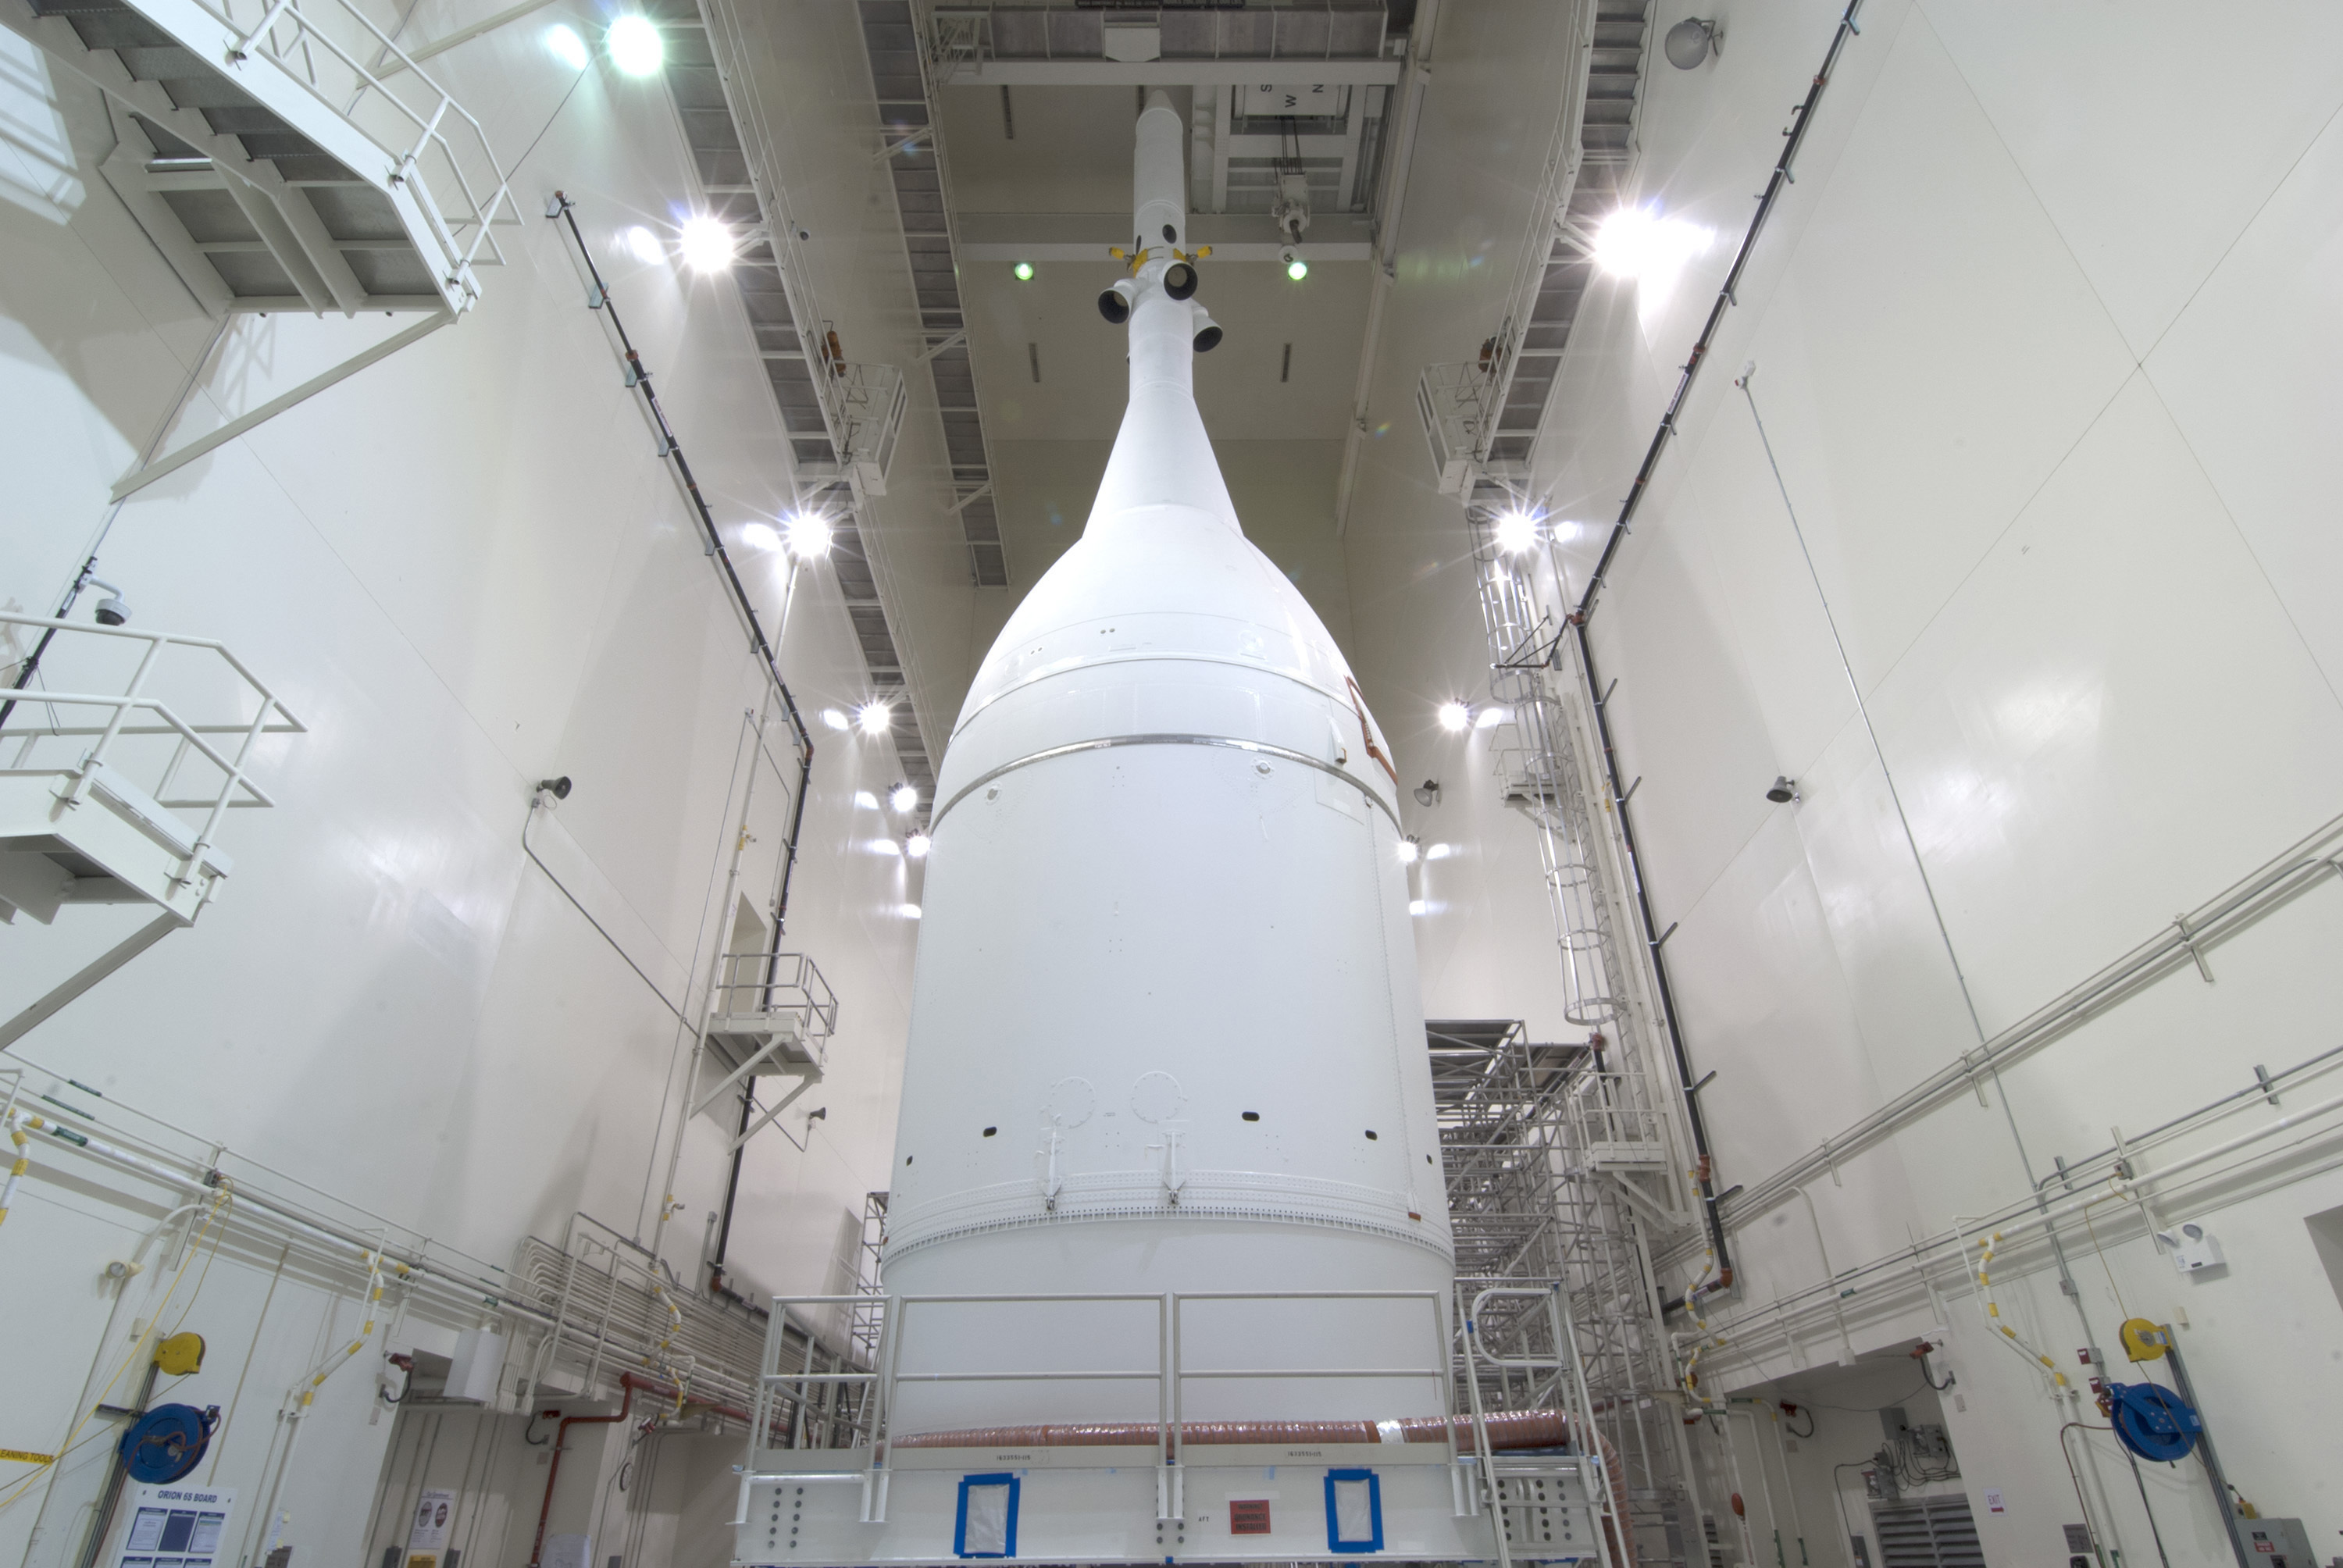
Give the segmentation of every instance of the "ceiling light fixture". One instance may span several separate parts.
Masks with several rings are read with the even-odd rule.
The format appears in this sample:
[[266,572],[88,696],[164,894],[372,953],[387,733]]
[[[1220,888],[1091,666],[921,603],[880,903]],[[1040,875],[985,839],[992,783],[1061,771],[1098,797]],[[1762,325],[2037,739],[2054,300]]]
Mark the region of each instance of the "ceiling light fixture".
[[1399,847],[1399,858],[1403,866],[1415,863],[1420,856],[1420,849],[1418,839],[1412,835],[1403,839]]
[[858,713],[858,721],[862,733],[869,737],[875,738],[888,734],[891,729],[892,710],[890,704],[875,700],[862,705]]
[[1765,793],[1765,799],[1770,802],[1777,804],[1791,802],[1798,799],[1795,781],[1785,776],[1778,776]]
[[828,519],[819,513],[800,511],[791,515],[786,523],[788,546],[791,553],[803,561],[826,557],[831,548],[834,533]]
[[614,65],[624,74],[640,77],[659,72],[664,62],[664,41],[657,26],[643,15],[630,14],[619,16],[611,24],[606,35],[606,45]]
[[835,731],[844,731],[850,728],[851,721],[845,713],[836,708],[827,708],[821,710],[820,719],[829,729]]
[[899,813],[908,813],[918,807],[920,797],[918,789],[907,783],[899,783],[890,793],[890,803],[892,809]]
[[590,55],[585,42],[576,30],[567,25],[556,24],[547,29],[543,35],[544,47],[563,65],[574,71],[583,70],[589,63]]
[[1538,540],[1539,531],[1535,517],[1519,508],[1504,511],[1496,520],[1493,528],[1495,543],[1500,551],[1508,554],[1518,554],[1532,548]]
[[1715,21],[1687,16],[1668,30],[1664,40],[1664,50],[1669,62],[1678,69],[1692,70],[1704,63],[1712,52],[1721,53],[1721,35]]
[[1419,805],[1428,808],[1435,805],[1441,800],[1442,788],[1436,779],[1428,779],[1412,791],[1414,799]]
[[729,267],[736,257],[737,239],[730,227],[718,219],[703,216],[691,218],[681,226],[679,246],[684,260],[696,270],[706,272],[722,271]]
[[929,852],[932,843],[929,835],[923,832],[912,832],[905,840],[905,850],[911,859],[924,859]]
[[1714,238],[1713,231],[1682,220],[1662,216],[1653,206],[1619,208],[1605,218],[1596,232],[1593,259],[1606,274],[1629,278],[1674,272],[1693,257],[1706,250]]
[[744,545],[761,551],[772,551],[781,548],[781,536],[768,524],[754,521],[742,525],[738,536]]
[[1290,256],[1285,263],[1285,272],[1289,279],[1298,282],[1306,278],[1309,273],[1309,266],[1305,260],[1298,256]]
[[1469,727],[1472,718],[1472,711],[1468,704],[1460,700],[1451,700],[1442,704],[1437,711],[1437,719],[1443,729],[1452,732],[1462,732]]
[[1012,268],[1012,275],[1019,282],[1028,282],[1032,280],[1035,276],[1035,269],[1030,262],[1021,261],[1016,263]]

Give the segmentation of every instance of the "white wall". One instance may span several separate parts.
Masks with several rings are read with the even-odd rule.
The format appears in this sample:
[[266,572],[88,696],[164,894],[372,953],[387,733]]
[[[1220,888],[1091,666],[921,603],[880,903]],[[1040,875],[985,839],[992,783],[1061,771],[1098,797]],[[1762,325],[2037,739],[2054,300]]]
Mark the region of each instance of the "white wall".
[[[1817,120],[1592,622],[1651,882],[1695,1071],[1718,1075],[1704,1096],[1722,1189],[1757,1183],[2333,820],[2343,768],[2328,365],[2343,341],[2333,277],[2343,159],[2332,14],[2313,6],[2254,7],[2254,34],[2305,39],[2305,51],[2225,60],[2188,8],[2035,7],[1874,0],[1831,78]],[[2334,1135],[2318,1124],[2157,1195],[2164,1220],[2203,1219],[2227,1246],[2228,1267],[2185,1279],[2147,1242],[2138,1205],[2112,1200],[2058,1226],[2080,1297],[2069,1303],[2038,1236],[2005,1250],[1991,1324],[1951,1263],[1928,1284],[1896,1258],[1967,1215],[2020,1202],[2057,1156],[2075,1161],[2331,1048],[2343,890],[2318,885],[2207,953],[2213,984],[2185,961],[2047,1047],[1808,1183],[1837,1271],[1880,1263],[1845,1304],[1857,1352],[1944,1337],[1964,1396],[1947,1413],[1990,1561],[2059,1561],[2077,1504],[2057,1450],[2062,1422],[2104,1423],[1994,1331],[2007,1322],[2079,1383],[2076,1348],[2137,1315],[2174,1322],[2231,1479],[2268,1515],[2302,1515],[2323,1555],[2343,1521],[2315,1413],[2338,1394],[2337,1315],[2302,1217],[2335,1205]],[[1820,2],[1728,17],[1725,53],[1691,74],[1653,60],[1641,126],[1641,195],[1715,237],[1676,276],[1599,280],[1588,293],[1540,446],[1537,479],[1557,518],[1583,524],[1566,555],[1582,587],[1839,15]],[[1415,493],[1352,531],[1353,614],[1412,604],[1414,644],[1469,689],[1482,659],[1455,515],[1423,493],[1430,465],[1393,394],[1420,365],[1468,357],[1473,338],[1417,339],[1400,314],[1378,387]],[[1816,1240],[1798,1201],[1735,1215],[1738,1295],[1714,1306],[1707,1376],[1735,1389],[1829,1362],[1838,1352]],[[1491,896],[1446,915],[1494,1000],[1541,956],[1529,920]],[[2209,1489],[2192,1463],[2146,1483],[2172,1563],[2218,1561],[2227,1552]],[[2137,1488],[2103,1433],[2074,1433],[2106,1473],[2092,1522],[2134,1563],[2157,1552]],[[1405,724],[1428,668],[1366,655],[1404,760],[1447,742]],[[2330,1095],[2330,1077],[2155,1149],[2147,1171]],[[1436,136],[1452,83],[1485,54],[1463,13],[1443,25],[1426,126]],[[1534,867],[1481,808],[1479,849],[1520,884]],[[2176,105],[2231,104],[2220,137],[2198,137]],[[1735,377],[1747,360],[1780,486]],[[1699,1269],[1698,1247],[1661,1260],[1670,1292]],[[1439,995],[1440,921],[1424,921],[1428,995]],[[1795,806],[1761,798],[1777,772],[1801,780]],[[1437,165],[1418,165],[1423,203],[1443,199]],[[1655,35],[1687,13],[1656,6]]]
[[[128,1108],[167,1119],[239,1180],[505,1265],[525,1232],[557,1241],[574,1209],[649,1241],[660,1210],[688,1028],[730,910],[720,907],[767,684],[616,357],[545,196],[568,190],[725,531],[780,510],[790,492],[778,421],[731,284],[624,257],[618,232],[688,213],[693,180],[663,85],[558,66],[539,42],[556,19],[598,38],[598,13],[559,5],[434,62],[506,156],[523,214],[470,315],[136,495],[105,535],[99,573],[124,587],[138,626],[221,638],[279,691],[309,731],[265,742],[256,775],[281,804],[231,819],[235,874],[216,905],[18,1044],[31,1089],[70,1076],[122,1102],[97,1114],[125,1135],[168,1139]],[[213,331],[95,171],[111,139],[95,91],[6,38],[9,136],[0,157],[0,460],[14,502],[0,514],[0,604],[46,614],[101,528],[106,490],[148,441]],[[120,1295],[101,1276],[169,1206],[163,1192],[36,1141],[0,1270],[6,1445],[55,1452],[85,1382],[121,1402],[137,1378],[106,1381],[148,1318],[204,1332],[210,1354],[169,1398],[236,1407],[214,1456],[249,1512],[285,1388],[360,1322],[349,1269],[280,1255],[233,1207],[190,1254],[160,1245]],[[885,1181],[915,926],[901,911],[918,890],[884,810],[856,802],[898,777],[890,748],[814,725],[817,758],[783,947],[812,955],[841,999],[829,1079],[749,1150],[730,1252],[742,1292],[831,1290],[843,1219]],[[378,1349],[448,1350],[466,1313],[414,1311],[323,1386],[286,1493],[298,1561],[350,1561],[362,1549],[392,1420],[374,1406]],[[830,150],[788,171],[806,213],[842,216],[822,236],[828,278],[872,277],[831,312],[883,358],[900,346],[872,320],[904,266],[882,172]],[[322,364],[375,324],[239,317],[171,439],[184,441]],[[940,440],[917,407],[873,549],[926,592],[930,624],[969,607],[927,563],[959,552],[930,487]],[[834,579],[819,568],[789,613],[781,665],[809,718],[869,694]],[[134,911],[71,908],[45,930],[22,918],[2,936],[0,1010],[11,1012],[131,930]],[[689,1128],[660,1252],[695,1281],[705,1217],[723,1198],[728,1106]],[[755,905],[770,897],[797,779],[784,727],[770,722],[739,886]],[[84,1426],[30,1563],[72,1562],[113,1429]],[[25,1555],[43,1492],[0,1474],[0,1559]],[[852,140],[870,114],[862,94],[817,102],[781,135]],[[734,544],[765,625],[779,624],[785,568]],[[561,886],[522,852],[535,780],[558,773],[577,789],[529,837]],[[426,3],[408,36],[436,36],[493,8]],[[554,1528],[582,1530],[602,1488],[565,1486]],[[850,9],[836,7],[828,55],[861,60]]]

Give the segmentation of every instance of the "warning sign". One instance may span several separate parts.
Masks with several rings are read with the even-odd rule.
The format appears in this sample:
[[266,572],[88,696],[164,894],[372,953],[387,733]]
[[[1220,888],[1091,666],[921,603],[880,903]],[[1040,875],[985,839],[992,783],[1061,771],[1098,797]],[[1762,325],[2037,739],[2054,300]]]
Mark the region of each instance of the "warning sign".
[[1255,1535],[1271,1533],[1271,1501],[1266,1499],[1238,1500],[1233,1498],[1228,1503],[1230,1533],[1233,1535]]

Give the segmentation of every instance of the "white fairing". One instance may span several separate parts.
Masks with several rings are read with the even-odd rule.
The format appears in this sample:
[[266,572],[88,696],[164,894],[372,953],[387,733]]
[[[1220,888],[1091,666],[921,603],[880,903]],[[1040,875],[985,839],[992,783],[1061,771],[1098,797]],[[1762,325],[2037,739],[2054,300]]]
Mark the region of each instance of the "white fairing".
[[[1190,307],[1163,294],[1166,248],[1156,244],[1141,269],[1131,327],[1131,399],[1083,537],[1028,594],[980,668],[939,773],[884,1266],[890,1293],[1445,1291],[1453,1270],[1389,754],[1330,635],[1292,584],[1243,537],[1192,398]],[[1423,1365],[1439,1344],[1423,1302],[1322,1302],[1255,1311],[1207,1302],[1192,1309],[1182,1363],[1252,1368]],[[1046,1307],[960,1312],[951,1345],[906,1338],[904,1370],[956,1360],[1023,1370],[1153,1364],[1152,1312]],[[1189,1419],[1392,1417],[1444,1409],[1433,1380],[1194,1383],[1182,1395]],[[1074,1382],[930,1385],[919,1425],[1155,1416],[1152,1387]],[[1140,211],[1178,202],[1180,120],[1159,95],[1140,121]]]

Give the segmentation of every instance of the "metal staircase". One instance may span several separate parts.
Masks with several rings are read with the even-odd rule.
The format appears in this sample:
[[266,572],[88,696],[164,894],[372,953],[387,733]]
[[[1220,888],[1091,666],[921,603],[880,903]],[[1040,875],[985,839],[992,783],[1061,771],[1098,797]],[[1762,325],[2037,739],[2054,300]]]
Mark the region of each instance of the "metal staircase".
[[504,176],[478,123],[348,0],[0,0],[0,21],[107,93],[123,141],[102,171],[190,290],[214,316],[228,311],[465,311],[479,297],[476,266],[501,262],[490,227],[498,216],[514,218]]
[[[19,649],[32,633],[41,643],[15,669],[40,661],[43,686],[8,689],[0,704],[0,923],[13,924],[18,913],[48,925],[69,905],[146,905],[157,911],[149,923],[0,1026],[1,1050],[174,930],[192,924],[234,868],[218,840],[228,809],[274,805],[247,771],[260,737],[306,729],[273,693],[219,642],[106,626],[0,613],[0,638]],[[171,657],[186,650],[210,659]]]

